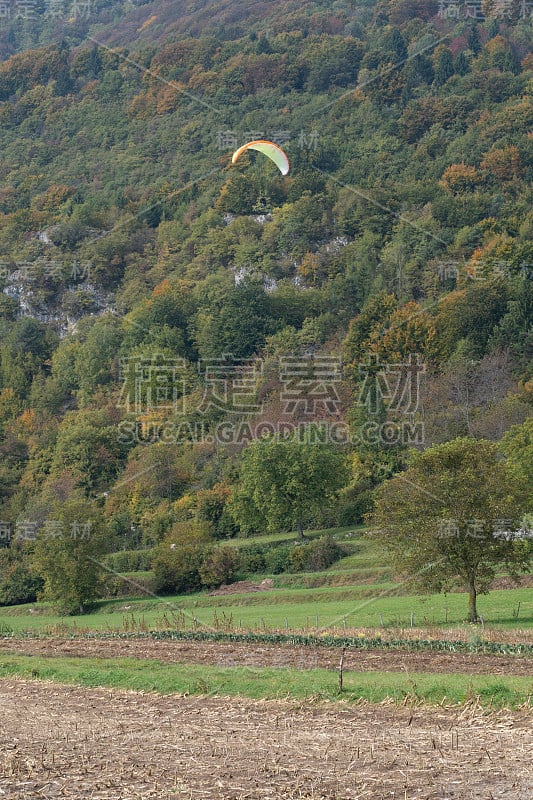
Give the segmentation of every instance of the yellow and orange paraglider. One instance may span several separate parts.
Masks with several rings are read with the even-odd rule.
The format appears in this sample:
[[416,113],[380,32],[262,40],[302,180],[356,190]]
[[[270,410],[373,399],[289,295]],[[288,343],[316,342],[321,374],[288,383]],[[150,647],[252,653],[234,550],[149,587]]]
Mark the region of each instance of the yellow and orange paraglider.
[[232,164],[236,163],[242,153],[250,149],[258,151],[269,157],[277,166],[283,175],[288,174],[290,167],[289,161],[284,151],[276,144],[272,142],[264,140],[254,140],[242,146],[235,151],[232,157]]

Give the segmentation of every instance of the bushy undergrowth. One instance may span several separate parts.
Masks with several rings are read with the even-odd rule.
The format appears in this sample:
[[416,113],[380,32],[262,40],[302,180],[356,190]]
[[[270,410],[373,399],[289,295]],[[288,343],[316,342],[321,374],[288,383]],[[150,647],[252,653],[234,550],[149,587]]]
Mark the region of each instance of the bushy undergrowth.
[[43,582],[41,578],[30,571],[24,563],[13,561],[0,568],[0,605],[15,605],[30,602],[34,602],[43,586]]
[[238,549],[240,562],[239,571],[243,574],[249,574],[266,572],[272,574],[307,572],[316,572],[326,569],[346,554],[345,549],[330,536],[326,536],[302,543],[295,543],[276,545],[247,545]]
[[106,566],[117,572],[127,572],[147,571],[151,569],[154,552],[152,548],[148,549],[126,550],[107,554],[103,560]]
[[[156,549],[152,563],[155,574],[155,590],[167,593],[196,591],[201,588],[213,588],[258,574],[273,574],[307,572],[316,572],[326,569],[346,554],[346,549],[329,536],[297,543],[283,544],[273,546],[269,544],[257,545],[249,544],[239,548],[227,546],[214,547],[203,539],[195,543],[185,543],[185,539],[173,541],[171,536]],[[132,562],[125,558],[123,563],[128,564]],[[137,551],[132,551],[133,558]]]

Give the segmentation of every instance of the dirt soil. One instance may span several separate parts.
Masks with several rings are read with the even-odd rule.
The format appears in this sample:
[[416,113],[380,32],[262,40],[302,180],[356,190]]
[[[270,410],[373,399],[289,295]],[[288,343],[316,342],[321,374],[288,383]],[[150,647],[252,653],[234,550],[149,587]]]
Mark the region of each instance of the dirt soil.
[[524,712],[483,714],[476,708],[453,709],[383,705],[303,705],[287,702],[201,697],[168,696],[103,689],[91,689],[4,678],[0,682],[0,796],[6,800],[83,800],[168,800],[176,798],[226,800],[356,800],[532,800],[533,788],[531,715]]
[[[213,642],[163,641],[140,639],[17,639],[0,639],[0,654],[22,654],[40,656],[89,657],[107,658],[124,657],[143,659],[154,659],[167,663],[189,663],[223,666],[285,667],[337,669],[340,658],[340,648],[331,648],[303,646]],[[375,671],[484,674],[533,676],[533,658],[529,657],[452,653],[414,652],[382,650],[363,651],[346,649],[344,661],[344,670],[362,672]]]

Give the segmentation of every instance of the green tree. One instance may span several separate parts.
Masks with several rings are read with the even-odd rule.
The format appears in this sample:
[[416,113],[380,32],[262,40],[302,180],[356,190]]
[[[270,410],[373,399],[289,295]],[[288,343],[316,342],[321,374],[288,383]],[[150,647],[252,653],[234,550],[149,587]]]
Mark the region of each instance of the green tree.
[[471,357],[480,358],[486,353],[491,336],[507,311],[510,292],[508,283],[496,277],[486,282],[474,281],[467,285],[466,289],[449,293],[439,305],[439,310],[435,317],[436,339],[436,347],[440,352],[441,361],[451,356],[461,339],[466,339]]
[[152,566],[155,575],[157,592],[187,592],[200,589],[202,582],[200,575],[200,570],[210,550],[211,539],[209,533],[208,523],[195,521],[177,522],[155,550]]
[[455,73],[461,76],[466,75],[470,70],[470,62],[467,56],[464,51],[460,51],[455,57],[453,63],[453,68]]
[[467,43],[468,47],[474,55],[478,55],[482,48],[479,32],[477,25],[473,25],[473,26],[469,28],[467,36]]
[[43,369],[45,363],[50,357],[53,350],[57,345],[57,335],[43,324],[29,317],[22,317],[13,324],[3,342],[0,353],[0,378],[2,386],[13,388],[15,392],[25,399],[29,391],[33,377]]
[[527,488],[527,506],[526,510],[529,514],[533,514],[533,416],[531,416],[524,423],[511,427],[502,438],[501,447],[507,457],[510,468],[515,474],[515,480],[520,484],[525,484]]
[[81,327],[83,331],[80,337],[82,341],[75,353],[74,370],[79,388],[80,399],[87,400],[98,387],[111,383],[116,371],[117,352],[122,338],[121,324],[109,314],[97,319],[85,320]]
[[57,602],[65,613],[85,613],[89,604],[98,596],[103,570],[101,563],[102,557],[107,550],[107,533],[100,510],[92,503],[81,501],[69,501],[52,509],[36,540],[32,563],[33,570],[44,579],[43,598]]
[[304,192],[300,198],[292,203],[286,203],[280,208],[275,209],[272,221],[265,228],[263,239],[266,246],[271,250],[275,249],[280,257],[294,260],[302,258],[304,254],[312,249],[314,243],[324,240],[331,232],[330,200],[326,194],[312,195],[308,192]]
[[383,40],[382,47],[385,54],[385,61],[391,54],[395,63],[402,62],[407,58],[408,53],[405,41],[399,29],[395,27],[391,27],[386,33]]
[[519,367],[524,369],[527,374],[533,374],[532,358],[533,354],[533,289],[530,278],[524,276],[519,282],[514,294],[514,299],[509,301],[507,313],[502,317],[492,336],[492,346],[497,347],[509,347],[514,356]]
[[28,549],[16,543],[10,546],[0,548],[0,605],[13,605],[35,601],[38,593],[42,588],[44,582],[30,569]]
[[217,539],[231,536],[236,533],[235,527],[233,521],[228,513],[227,506],[229,500],[231,496],[231,487],[221,483],[217,483],[212,488],[202,489],[196,493],[196,512],[198,519],[209,523],[212,534]]
[[348,371],[349,377],[358,376],[360,363],[368,360],[371,342],[376,332],[387,330],[389,321],[397,306],[396,296],[380,291],[369,298],[358,315],[350,323],[348,333],[343,344],[345,356],[345,360],[349,366]]
[[299,538],[303,539],[304,524],[333,503],[336,496],[347,480],[347,469],[343,452],[331,446],[271,438],[253,440],[243,453],[240,478],[233,500],[232,509],[236,520],[242,530],[258,529],[263,524],[270,533],[282,529],[297,529]]
[[199,574],[203,585],[210,587],[217,587],[223,584],[228,584],[234,581],[236,572],[239,567],[239,557],[236,548],[225,546],[227,547],[220,547],[207,554],[199,570]]
[[503,530],[517,530],[525,508],[525,488],[516,478],[515,472],[500,457],[495,443],[465,437],[432,447],[423,452],[413,452],[409,468],[380,486],[376,493],[375,511],[371,517],[372,529],[369,535],[385,545],[396,565],[414,587],[427,592],[444,590],[455,584],[463,585],[469,596],[469,621],[478,621],[477,593],[486,593],[497,567],[506,567],[515,578],[519,570],[528,570],[527,552],[518,542],[497,533]]
[[207,310],[198,314],[197,331],[197,339],[198,349],[202,358],[218,358],[225,354],[230,354],[238,358],[246,358],[256,353],[263,345],[267,336],[275,331],[277,324],[271,315],[270,300],[262,285],[256,281],[247,278],[240,284],[231,289],[225,297],[218,303],[218,307]]
[[350,86],[357,81],[358,68],[361,60],[362,52],[362,44],[351,37],[335,37],[331,36],[314,42],[307,50],[306,67],[308,67],[307,87],[314,92],[325,91],[334,86]]
[[100,411],[84,410],[70,412],[64,417],[58,435],[50,470],[52,477],[68,471],[72,472],[78,479],[78,485],[82,487],[88,495],[93,492],[101,491],[117,476],[123,465],[127,452],[126,445],[119,443],[116,427],[112,424],[113,409]]
[[454,73],[453,55],[449,49],[443,46],[439,46],[435,51],[434,62],[434,82],[436,86],[442,86]]

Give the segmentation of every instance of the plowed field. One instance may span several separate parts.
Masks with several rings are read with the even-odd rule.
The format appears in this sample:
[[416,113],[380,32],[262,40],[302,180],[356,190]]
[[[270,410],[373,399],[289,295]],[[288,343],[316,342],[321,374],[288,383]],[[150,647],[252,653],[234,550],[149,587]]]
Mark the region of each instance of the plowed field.
[[[268,666],[336,669],[339,663],[340,651],[336,648],[301,646],[213,642],[161,641],[144,639],[16,639],[0,639],[0,653],[49,656],[92,657],[112,658],[124,656],[133,658],[154,659],[169,663],[191,663],[224,666]],[[344,660],[345,670],[364,672],[369,671],[468,673],[468,674],[533,676],[533,658],[475,654],[376,650],[353,650],[347,649]]]
[[43,800],[58,798],[104,800],[169,800],[173,798],[219,798],[223,800],[291,800],[296,798],[349,800],[530,800],[533,795],[531,716],[525,712],[484,714],[470,708],[456,709],[400,708],[393,705],[300,705],[287,702],[155,695],[103,689],[90,689],[11,679],[0,681],[0,797],[10,800]]

